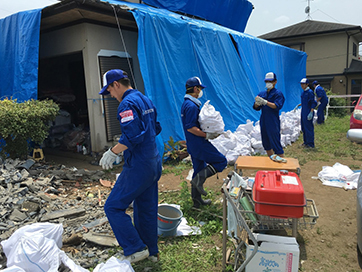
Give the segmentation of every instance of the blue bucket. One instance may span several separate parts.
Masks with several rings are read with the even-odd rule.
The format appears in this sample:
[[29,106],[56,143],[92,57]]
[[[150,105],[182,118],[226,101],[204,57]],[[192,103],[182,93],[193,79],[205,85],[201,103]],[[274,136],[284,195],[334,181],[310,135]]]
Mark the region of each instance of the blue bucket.
[[181,222],[183,215],[182,211],[175,207],[167,204],[162,204],[158,206],[158,235],[165,236],[175,236],[177,232],[177,228]]

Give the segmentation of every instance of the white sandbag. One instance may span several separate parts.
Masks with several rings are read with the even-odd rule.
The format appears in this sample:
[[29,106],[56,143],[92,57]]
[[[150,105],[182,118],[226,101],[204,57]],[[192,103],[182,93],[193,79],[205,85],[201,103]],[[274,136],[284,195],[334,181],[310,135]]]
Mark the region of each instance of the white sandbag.
[[36,223],[29,225],[24,226],[15,231],[10,238],[1,242],[2,247],[3,245],[3,250],[6,256],[8,256],[19,239],[24,236],[26,237],[38,235],[41,235],[47,238],[54,240],[59,249],[62,247],[62,238],[63,228],[62,224],[54,224],[46,222],[47,223]]
[[209,140],[219,152],[225,156],[228,151],[228,150],[224,145],[225,139],[225,138],[221,136],[223,135],[220,136],[215,139]]
[[[89,272],[89,271],[75,264],[58,246],[56,240],[60,237],[63,230],[61,224],[41,223],[36,223],[34,224],[25,226],[13,233],[13,235],[7,240],[1,242],[5,254],[6,254],[8,267],[17,266],[28,272],[41,272],[45,271],[50,272],[57,272],[61,262],[74,272]],[[52,235],[51,231],[55,231]]]
[[235,132],[241,132],[246,135],[250,134],[254,128],[253,123],[255,122],[253,122],[248,119],[246,123],[247,124],[243,124],[239,125]]
[[208,100],[201,109],[198,120],[202,131],[212,133],[218,133],[220,134],[224,132],[224,127],[225,127],[222,116],[221,116],[220,112],[216,111],[214,107],[209,103],[210,101]]
[[102,263],[97,265],[94,269],[93,272],[111,272],[109,271],[116,272],[134,272],[134,270],[132,266],[128,260],[121,261],[115,257],[113,255],[112,257],[108,259],[106,263]]

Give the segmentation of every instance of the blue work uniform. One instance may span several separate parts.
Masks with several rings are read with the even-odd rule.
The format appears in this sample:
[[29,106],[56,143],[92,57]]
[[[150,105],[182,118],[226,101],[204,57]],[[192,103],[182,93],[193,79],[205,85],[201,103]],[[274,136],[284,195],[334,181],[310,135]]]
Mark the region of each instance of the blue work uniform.
[[[158,248],[157,243],[158,239],[157,226],[158,204],[158,181],[160,178],[162,170],[161,158],[157,148],[155,138],[161,131],[161,127],[157,119],[157,113],[152,101],[138,91],[133,89],[129,89],[124,94],[121,102],[118,107],[118,119],[120,123],[122,134],[118,142],[128,147],[124,152],[124,162],[123,169],[116,182],[105,204],[105,212],[119,245],[123,248],[125,257],[142,250],[147,246],[151,256],[158,253]],[[126,210],[132,202],[134,200],[133,209],[134,226],[132,223],[131,217],[126,214]]]
[[198,120],[200,111],[201,102],[197,99],[189,95],[185,95],[184,101],[181,108],[181,114],[182,122],[187,144],[187,150],[191,157],[193,165],[194,172],[193,177],[203,169],[207,166],[206,164],[212,165],[217,172],[222,172],[227,165],[227,160],[224,155],[219,152],[210,142],[203,137],[197,136],[187,131],[189,128],[196,127],[200,129],[200,124]]
[[317,98],[322,98],[319,100],[320,104],[317,110],[317,123],[320,124],[324,123],[325,118],[324,115],[324,111],[326,107],[328,102],[328,98],[324,89],[324,88],[319,85],[317,85],[315,89],[315,93]]
[[260,92],[258,96],[276,105],[276,110],[266,105],[264,106],[257,106],[254,104],[253,108],[256,110],[261,110],[260,123],[261,135],[263,147],[266,150],[273,150],[275,154],[284,154],[280,139],[280,123],[279,110],[283,107],[285,100],[283,93],[275,88],[272,88],[269,92],[265,90]]
[[[304,145],[307,146],[315,148],[314,147],[314,131],[313,118],[310,120],[307,119],[308,114],[311,112],[311,109],[316,107],[317,103],[315,100],[315,98],[314,94],[312,90],[308,88],[308,89],[303,91],[301,97],[301,128],[303,133],[303,137]],[[313,112],[313,117],[314,115],[314,110]]]

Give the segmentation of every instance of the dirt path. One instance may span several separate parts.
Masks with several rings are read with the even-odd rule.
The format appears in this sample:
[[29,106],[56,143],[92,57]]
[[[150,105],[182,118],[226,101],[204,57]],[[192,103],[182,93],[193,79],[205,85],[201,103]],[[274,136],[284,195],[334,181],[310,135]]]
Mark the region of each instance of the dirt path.
[[[300,255],[302,266],[301,271],[361,271],[358,265],[356,249],[356,190],[350,190],[346,191],[342,189],[322,185],[321,181],[311,178],[317,176],[324,166],[332,166],[337,162],[348,166],[353,165],[359,165],[362,169],[362,161],[342,158],[338,160],[325,162],[321,161],[311,161],[301,166],[301,173],[300,177],[304,187],[306,197],[315,201],[319,214],[319,218],[316,224],[313,228],[303,229],[298,229],[298,240],[300,247],[301,255]],[[164,191],[181,189],[181,181],[180,177],[173,174],[167,174],[162,176],[159,182],[159,190]],[[205,186],[208,190],[220,190],[222,181],[233,168],[231,167],[218,175],[210,178],[206,181]],[[67,160],[66,166],[73,166],[95,170],[100,170],[99,166],[90,165],[89,161]],[[244,175],[255,176],[256,171],[244,171]],[[182,177],[185,179],[188,173],[188,169],[182,172]],[[58,159],[64,163],[64,158]],[[56,163],[57,158],[52,158]]]
[[[298,230],[298,240],[301,253],[300,257],[302,266],[301,271],[360,271],[357,260],[356,244],[356,190],[347,190],[323,185],[320,181],[312,178],[313,176],[317,176],[324,166],[332,166],[337,162],[346,165],[358,165],[362,166],[362,161],[357,161],[350,159],[340,159],[342,160],[325,162],[319,161],[312,161],[307,163],[301,167],[301,173],[300,177],[304,187],[306,197],[315,201],[319,215],[316,225],[312,228],[302,229]],[[162,176],[159,182],[159,187],[161,191],[181,189],[179,177],[172,174]],[[210,190],[219,190],[221,186],[222,180],[229,172],[225,170],[219,175],[219,179],[215,176],[208,179],[205,184],[205,187]],[[256,171],[244,171],[244,175],[254,176]],[[186,178],[188,171],[185,171],[181,174]],[[289,229],[288,234],[292,235]]]

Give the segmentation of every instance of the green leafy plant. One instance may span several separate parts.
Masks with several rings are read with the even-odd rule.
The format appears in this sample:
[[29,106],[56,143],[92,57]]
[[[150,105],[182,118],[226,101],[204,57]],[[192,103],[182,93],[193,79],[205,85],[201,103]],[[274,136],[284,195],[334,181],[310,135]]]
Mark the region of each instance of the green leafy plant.
[[[341,117],[345,116],[348,112],[348,109],[346,108],[330,108],[329,110],[329,114],[330,116]],[[332,106],[346,106],[347,104],[347,102],[345,98],[340,98],[336,97],[338,98],[330,98],[329,105]],[[327,96],[331,95],[335,95],[337,94],[333,93],[331,89],[329,91],[327,88],[326,92]]]
[[171,135],[170,138],[168,142],[166,144],[165,142],[164,153],[164,158],[168,158],[167,157],[171,159],[171,161],[176,161],[180,160],[188,155],[186,146],[185,145],[182,141],[174,141],[173,137]]
[[28,141],[32,141],[36,144],[41,144],[48,135],[49,129],[48,122],[55,119],[59,111],[59,106],[51,100],[45,100],[41,101],[37,100],[30,100],[19,104],[16,100],[5,99],[0,102],[0,136],[4,142],[1,148],[0,156],[4,158],[8,156],[15,158],[17,157],[22,158],[26,156],[28,152]]

